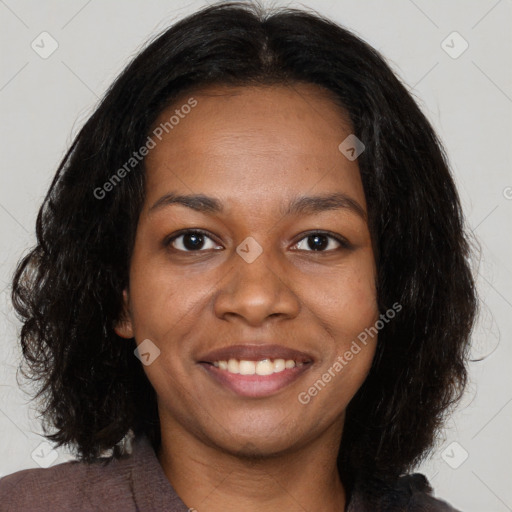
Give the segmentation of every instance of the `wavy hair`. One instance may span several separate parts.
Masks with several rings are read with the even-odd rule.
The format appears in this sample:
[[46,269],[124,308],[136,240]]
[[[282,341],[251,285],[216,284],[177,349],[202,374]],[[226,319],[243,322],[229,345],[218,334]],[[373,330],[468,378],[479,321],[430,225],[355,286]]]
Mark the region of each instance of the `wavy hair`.
[[58,445],[71,445],[80,461],[90,462],[114,447],[108,460],[122,456],[118,444],[129,431],[147,434],[155,448],[161,443],[155,393],[133,351],[136,345],[117,336],[113,327],[122,314],[122,290],[127,286],[130,260],[138,218],[144,198],[145,170],[142,159],[104,199],[97,199],[95,192],[144,144],[158,115],[184,94],[214,84],[238,86],[309,83],[323,87],[348,114],[355,134],[366,146],[358,161],[368,208],[368,218],[377,267],[377,298],[381,313],[397,302],[403,309],[380,331],[376,354],[369,375],[349,405],[338,460],[339,469],[348,486],[357,475],[396,476],[412,468],[432,449],[446,415],[460,398],[466,384],[469,342],[478,306],[470,259],[472,250],[459,199],[441,143],[416,102],[379,53],[348,30],[314,12],[289,8],[265,9],[258,4],[231,2],[206,7],[171,26],[144,48],[119,75],[74,140],[60,164],[36,219],[37,244],[19,263],[13,279],[12,301],[23,323],[21,334],[24,376],[38,383],[36,398],[40,398],[45,436]]

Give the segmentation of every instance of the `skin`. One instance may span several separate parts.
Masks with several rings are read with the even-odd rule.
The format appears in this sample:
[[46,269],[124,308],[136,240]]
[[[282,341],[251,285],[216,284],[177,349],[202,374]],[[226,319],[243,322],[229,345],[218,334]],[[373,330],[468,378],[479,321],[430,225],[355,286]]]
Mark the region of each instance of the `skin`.
[[[306,405],[299,403],[298,394],[308,390],[346,352],[358,334],[378,320],[375,283],[376,267],[366,218],[366,204],[357,161],[349,161],[337,147],[352,131],[347,116],[319,86],[297,84],[292,86],[246,87],[209,87],[191,95],[199,102],[146,156],[146,195],[137,229],[130,271],[129,288],[124,293],[126,313],[115,329],[121,337],[134,338],[138,344],[149,338],[162,352],[144,371],[157,394],[162,438],[158,458],[168,479],[187,506],[210,511],[312,510],[337,511],[345,509],[346,495],[335,464],[343,428],[346,407],[367,376],[375,351],[375,337]],[[217,382],[197,363],[199,357],[217,348],[243,343],[275,343],[311,354],[315,362],[297,380],[270,396],[257,398],[241,397]],[[349,207],[284,216],[280,209],[296,196],[332,194],[343,193],[361,206],[363,217]],[[150,210],[157,200],[169,193],[211,195],[223,203],[224,213],[199,212],[177,203]],[[199,250],[187,250],[186,237],[179,237],[167,246],[163,242],[180,229],[201,229],[209,233]],[[256,240],[264,252],[249,264],[235,250],[249,236]],[[325,246],[318,251],[308,237],[314,230],[325,230],[345,238],[352,246],[347,249],[333,238],[320,238]],[[166,120],[191,97],[190,93],[164,112],[156,124]]]

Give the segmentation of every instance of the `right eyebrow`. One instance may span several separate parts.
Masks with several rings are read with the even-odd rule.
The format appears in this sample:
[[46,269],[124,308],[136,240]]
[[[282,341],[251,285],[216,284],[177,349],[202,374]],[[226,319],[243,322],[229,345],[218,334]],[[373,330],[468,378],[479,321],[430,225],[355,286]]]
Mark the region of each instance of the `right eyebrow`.
[[199,212],[206,213],[223,213],[223,208],[222,204],[218,199],[201,194],[189,195],[182,195],[170,192],[161,197],[149,208],[149,212],[160,209],[166,206],[177,204],[187,207]]

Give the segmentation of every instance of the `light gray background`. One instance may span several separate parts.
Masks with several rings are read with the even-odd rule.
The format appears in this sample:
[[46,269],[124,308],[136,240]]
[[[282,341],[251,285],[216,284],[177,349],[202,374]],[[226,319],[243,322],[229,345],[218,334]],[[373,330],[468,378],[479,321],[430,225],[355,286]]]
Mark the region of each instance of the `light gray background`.
[[[482,313],[473,340],[473,357],[488,357],[470,366],[471,383],[460,407],[447,424],[437,450],[418,470],[427,474],[437,494],[465,512],[512,512],[512,441],[512,390],[510,333],[512,329],[512,245],[511,241],[512,191],[511,155],[512,111],[512,0],[391,1],[311,0],[303,3],[347,26],[383,53],[397,74],[407,84],[446,145],[467,217],[483,248],[477,280],[482,301]],[[34,227],[37,211],[59,162],[73,138],[111,82],[147,39],[178,19],[204,5],[205,1],[79,0],[68,1],[0,0],[1,71],[0,76],[1,133],[0,242],[0,475],[39,465],[38,460],[55,465],[70,459],[69,452],[44,445],[39,422],[16,383],[15,371],[20,356],[17,340],[19,327],[9,302],[10,278],[19,257],[34,243]],[[448,55],[440,44],[455,30],[470,44],[467,50],[456,59]],[[58,49],[45,60],[31,48],[31,44],[45,30],[58,42]],[[452,53],[462,48],[463,41],[452,35],[447,41]]]

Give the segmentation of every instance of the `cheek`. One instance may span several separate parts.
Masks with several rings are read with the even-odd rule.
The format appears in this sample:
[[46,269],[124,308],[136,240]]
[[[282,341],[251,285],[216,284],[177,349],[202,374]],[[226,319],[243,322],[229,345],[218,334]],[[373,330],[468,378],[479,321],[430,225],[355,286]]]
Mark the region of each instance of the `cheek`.
[[166,265],[152,254],[145,250],[142,241],[138,240],[135,246],[131,261],[129,294],[130,298],[130,308],[134,333],[137,340],[149,338],[157,342],[161,340],[163,333],[171,328],[178,321],[180,313],[184,306],[179,291],[182,287],[175,285],[176,275],[172,276],[166,269]]
[[198,319],[203,318],[216,283],[220,280],[217,272],[208,272],[198,266],[196,269],[182,269],[170,265],[163,257],[150,254],[140,250],[140,252],[134,251],[130,276],[130,306],[132,322],[135,338],[141,340],[148,338],[153,341],[167,354],[184,351],[185,356],[188,350],[185,340],[198,329]]
[[363,254],[353,258],[352,264],[348,264],[338,271],[334,270],[328,279],[324,279],[322,285],[316,287],[317,292],[312,296],[312,306],[336,340],[339,348],[342,348],[366,328],[374,324],[378,317],[375,277],[375,271],[372,258],[368,255]]
[[[379,317],[373,271],[371,264],[354,266],[351,271],[346,270],[336,279],[332,279],[324,289],[325,293],[314,298],[317,302],[316,313],[331,341],[323,349],[323,356],[317,369],[311,376],[308,383],[298,398],[301,404],[315,403],[317,408],[321,410],[325,420],[334,420],[348,405],[367,377],[375,354],[377,340],[377,336],[372,337],[367,335],[368,329],[374,326]],[[317,308],[321,302],[323,307]]]
[[[323,360],[311,380],[311,397],[316,393],[323,395],[319,402],[322,406],[335,411],[346,407],[354,395],[363,383],[370,369],[376,349],[377,336],[371,337],[366,334],[379,318],[376,295],[375,272],[373,254],[369,252],[359,254],[348,262],[328,279],[324,279],[321,287],[317,287],[318,292],[312,299],[316,314],[332,342],[323,348]],[[323,381],[328,391],[323,393],[323,384],[319,380]]]

